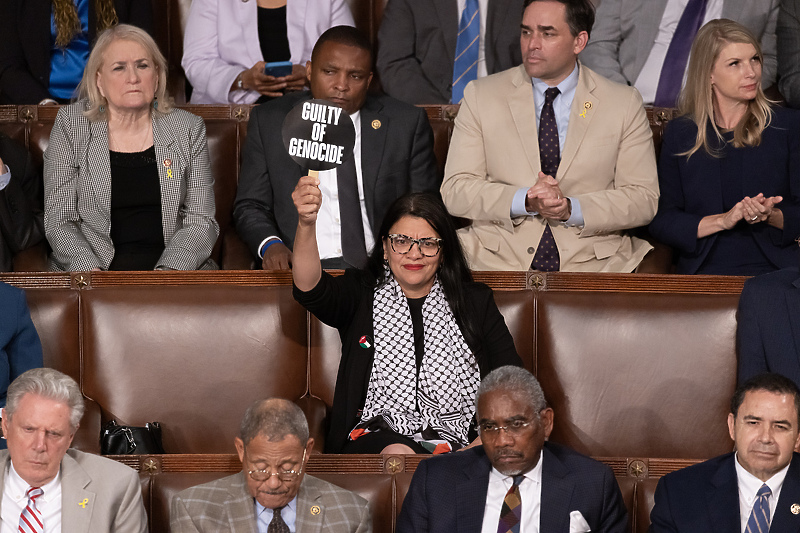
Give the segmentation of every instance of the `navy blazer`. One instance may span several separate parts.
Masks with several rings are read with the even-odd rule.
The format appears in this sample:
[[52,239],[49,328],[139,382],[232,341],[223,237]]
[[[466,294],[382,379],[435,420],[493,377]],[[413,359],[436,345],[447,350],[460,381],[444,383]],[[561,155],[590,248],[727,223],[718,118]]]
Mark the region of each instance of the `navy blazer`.
[[741,296],[737,315],[738,383],[742,383],[753,376],[766,372],[779,373],[793,380],[796,384],[800,384],[800,273],[797,268],[778,271],[749,279],[745,284]]
[[24,291],[0,282],[0,407],[5,407],[7,389],[11,381],[27,370],[43,366],[42,347],[36,330],[32,322]]
[[[688,117],[679,117],[669,123],[664,134],[659,163],[659,182],[661,194],[657,213],[649,227],[653,237],[676,249],[678,254],[677,273],[697,274],[720,233],[697,239],[697,230],[701,219],[706,216],[723,213],[723,190],[727,177],[721,174],[720,159],[710,156],[702,148],[688,159],[678,154],[689,150],[695,143],[697,128]],[[800,235],[800,112],[783,108],[775,108],[772,123],[764,130],[760,146],[739,149],[745,151],[741,171],[742,189],[736,197],[755,196],[762,192],[766,197],[780,195],[784,199],[778,206],[784,215],[784,229],[780,230],[763,222],[751,226],[751,231],[761,251],[777,269],[796,265],[800,257],[795,239]],[[715,135],[709,125],[709,135]]]
[[[735,468],[735,454],[732,452],[668,474],[659,480],[654,497],[655,503],[651,513],[650,533],[697,533],[726,533],[739,532],[741,528],[739,509],[738,479]],[[771,532],[790,533],[800,531],[800,515],[791,513],[791,506],[800,502],[800,455],[794,453],[770,527]]]
[[[49,91],[50,76],[52,0],[1,0],[0,5],[0,33],[3,37],[0,49],[0,104],[35,104],[46,98],[51,98]],[[154,30],[151,2],[143,0],[114,0],[114,7],[120,23],[131,24],[142,28],[152,35]],[[94,7],[95,2],[91,0],[89,4],[89,43],[93,46],[96,36]]]
[[[480,533],[486,501],[491,464],[481,445],[461,452],[454,452],[422,461],[417,467],[397,521],[397,533]],[[543,449],[541,508],[539,531],[550,533],[568,533],[571,511],[580,511],[594,533],[623,532],[627,530],[627,513],[618,485],[610,467],[560,445],[546,442]]]
[[[293,246],[298,217],[291,195],[298,181],[307,172],[289,156],[282,139],[281,130],[284,118],[297,105],[311,98],[310,92],[300,90],[256,107],[251,112],[242,157],[242,162],[234,211],[236,230],[254,256],[258,258],[258,247],[263,240],[270,236],[279,236],[290,250]],[[369,95],[360,113],[361,129],[361,162],[365,203],[370,225],[373,231],[377,230],[390,204],[399,197],[412,192],[437,192],[441,181],[438,175],[433,148],[433,134],[425,112],[421,109],[386,96]]]

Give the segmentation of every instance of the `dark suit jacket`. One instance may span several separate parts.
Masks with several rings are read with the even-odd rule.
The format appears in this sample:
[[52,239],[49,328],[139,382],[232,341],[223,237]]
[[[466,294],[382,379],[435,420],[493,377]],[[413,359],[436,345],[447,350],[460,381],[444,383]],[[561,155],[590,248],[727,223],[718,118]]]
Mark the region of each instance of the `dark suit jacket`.
[[[421,461],[417,468],[402,506],[397,525],[397,533],[410,533],[437,532],[480,533],[482,524],[491,466],[482,446]],[[568,533],[571,511],[580,511],[594,533],[625,532],[627,527],[627,514],[618,485],[609,467],[562,446],[546,441],[543,450],[541,510],[539,531],[549,533]]]
[[[729,187],[730,176],[722,175],[720,158],[715,158],[701,149],[689,158],[678,155],[693,146],[697,130],[693,122],[684,116],[670,122],[664,134],[659,164],[659,183],[661,194],[657,213],[649,227],[653,237],[675,248],[678,253],[677,273],[696,274],[704,262],[720,233],[697,239],[699,221],[705,216],[723,213],[723,187]],[[763,222],[749,227],[760,250],[778,269],[797,265],[799,257],[796,240],[800,234],[800,112],[783,108],[776,108],[771,125],[763,131],[761,144],[757,147],[727,148],[725,153],[741,162],[739,169],[742,188],[736,195],[738,199],[762,193],[766,196],[781,195],[783,200],[778,206],[784,214],[784,229],[780,230]]]
[[[292,250],[298,217],[291,195],[298,181],[307,171],[293,161],[283,143],[281,134],[284,118],[293,107],[310,98],[311,94],[305,91],[288,95],[254,108],[250,115],[234,211],[234,217],[237,231],[253,254],[258,258],[258,246],[267,237],[277,235]],[[431,128],[424,111],[386,96],[369,96],[361,110],[361,160],[365,200],[370,226],[376,231],[389,205],[397,198],[411,192],[436,191],[440,183],[433,151],[433,137]]]
[[[11,172],[11,180],[7,186],[0,191],[0,271],[11,271],[13,255],[36,244],[44,238],[42,206],[42,177],[34,166],[28,153],[23,147],[4,135],[0,134],[0,157]],[[4,169],[0,168],[0,174]]]
[[[728,533],[741,531],[739,508],[738,480],[736,474],[734,453],[729,453],[669,474],[660,479],[655,494],[655,503],[650,516],[651,520],[650,533]],[[795,453],[786,476],[770,528],[772,532],[789,533],[800,531],[800,515],[791,514],[791,505],[800,502],[800,456]]]
[[737,316],[738,380],[739,384],[756,375],[766,372],[780,373],[800,385],[800,274],[797,268],[778,271],[749,279],[745,284],[740,298]]
[[4,407],[6,402],[6,392],[9,385],[14,379],[27,370],[43,366],[42,347],[36,330],[32,322],[24,291],[0,282],[0,407]]
[[[0,5],[0,34],[2,38],[0,49],[0,104],[35,104],[46,98],[51,98],[48,90],[50,77],[52,0],[1,0]],[[114,6],[120,23],[133,24],[153,34],[153,15],[150,0],[114,0]],[[94,5],[93,0],[89,4],[89,41],[92,45],[96,36]]]
[[[377,68],[383,88],[392,96],[412,104],[443,104],[451,102],[453,69],[459,22],[457,0],[390,0],[386,5],[378,36]],[[521,64],[522,59],[519,39],[523,0],[489,0],[484,41],[486,63],[488,74],[493,74]]]

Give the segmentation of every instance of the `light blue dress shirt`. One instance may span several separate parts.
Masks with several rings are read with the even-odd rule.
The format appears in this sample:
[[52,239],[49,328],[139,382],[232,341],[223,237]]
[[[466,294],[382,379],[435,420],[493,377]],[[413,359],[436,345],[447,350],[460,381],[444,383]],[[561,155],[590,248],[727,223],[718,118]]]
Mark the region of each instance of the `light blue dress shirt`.
[[0,190],[2,190],[9,184],[11,177],[11,173],[9,167],[4,164],[0,168]]
[[[255,510],[257,521],[257,525],[259,533],[267,533],[268,526],[273,517],[273,510],[266,508],[255,500]],[[281,511],[281,517],[288,527],[290,532],[296,532],[296,513],[297,497],[296,497],[286,505]]]
[[[574,99],[578,83],[579,73],[577,62],[572,72],[558,86],[560,93],[553,102],[553,107],[559,135],[559,147],[562,154],[566,140],[569,123],[571,106]],[[545,98],[545,91],[549,88],[548,84],[537,78],[532,78],[535,109],[536,128],[538,132],[540,118]],[[528,211],[525,207],[525,198],[529,188],[521,188],[516,192],[512,201],[511,212],[511,217],[528,216],[533,216],[539,213]],[[579,201],[573,197],[568,197],[571,203],[571,216],[564,224],[571,226],[581,226],[584,222]]]

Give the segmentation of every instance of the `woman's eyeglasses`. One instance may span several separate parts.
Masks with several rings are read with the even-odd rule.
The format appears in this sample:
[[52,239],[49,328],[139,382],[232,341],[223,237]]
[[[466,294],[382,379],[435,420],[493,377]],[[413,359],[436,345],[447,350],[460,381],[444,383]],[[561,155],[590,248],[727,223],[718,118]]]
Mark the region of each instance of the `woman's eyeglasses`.
[[419,250],[422,255],[428,257],[433,257],[439,254],[442,239],[438,238],[430,238],[414,239],[408,236],[400,234],[388,234],[392,249],[395,253],[406,254],[410,251],[414,244],[417,244]]

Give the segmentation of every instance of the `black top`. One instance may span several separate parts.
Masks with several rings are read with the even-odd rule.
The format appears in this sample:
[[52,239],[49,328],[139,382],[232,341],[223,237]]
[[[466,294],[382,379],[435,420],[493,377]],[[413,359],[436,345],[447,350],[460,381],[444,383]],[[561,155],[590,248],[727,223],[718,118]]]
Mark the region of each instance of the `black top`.
[[126,153],[110,151],[111,183],[111,227],[110,234],[115,250],[115,255],[109,270],[153,270],[165,248],[163,232],[160,184],[154,146],[142,152]]
[[278,8],[266,8],[258,7],[258,28],[259,40],[262,53],[265,62],[289,61],[291,57],[287,33],[286,12],[286,5]]
[[[761,250],[754,237],[754,226],[743,220],[737,223],[731,230],[720,232],[703,263],[696,274],[723,275],[739,275],[750,276],[763,274],[775,271],[778,267],[771,262]],[[721,155],[719,159],[720,173],[725,183],[722,188],[723,212],[731,210],[743,198],[742,191],[746,188],[742,174],[745,164],[744,160],[750,147],[734,148],[733,143],[734,132],[726,130],[723,134],[723,143],[713,139]]]
[[[371,275],[366,272],[349,268],[343,275],[335,278],[324,271],[318,285],[306,293],[294,288],[293,295],[297,301],[327,325],[338,329],[342,343],[342,354],[338,371],[328,433],[325,444],[325,453],[341,453],[349,432],[359,420],[366,398],[366,393],[374,359],[373,300],[375,285]],[[463,286],[468,307],[479,327],[479,346],[469,346],[476,356],[481,377],[500,366],[509,365],[522,366],[522,361],[516,351],[513,339],[494,301],[491,288],[479,283],[470,283]],[[470,440],[478,435],[471,431]],[[369,342],[361,344],[362,337]]]

